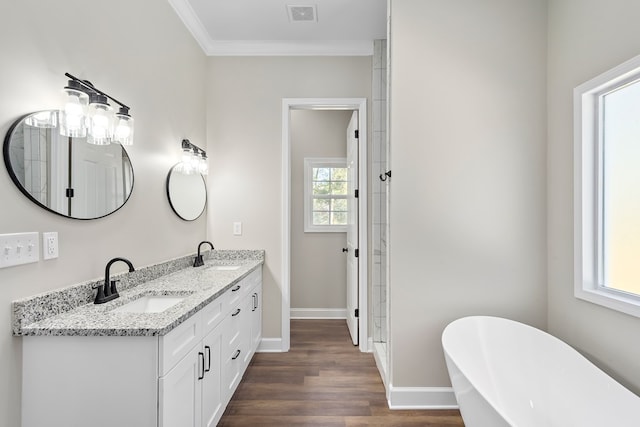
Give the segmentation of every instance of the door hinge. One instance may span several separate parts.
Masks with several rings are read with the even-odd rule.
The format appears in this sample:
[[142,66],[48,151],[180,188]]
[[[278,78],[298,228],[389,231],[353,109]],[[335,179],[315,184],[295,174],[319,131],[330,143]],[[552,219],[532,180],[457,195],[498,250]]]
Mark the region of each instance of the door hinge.
[[359,190],[357,189],[355,189],[354,196],[355,198],[359,198]]
[[358,258],[359,256],[359,249],[355,249],[355,257]]
[[355,317],[358,318],[359,318],[359,309],[355,309]]
[[359,137],[359,130],[355,130],[354,135],[357,140]]
[[67,188],[65,192],[67,198],[71,198],[74,197],[74,189],[72,188]]

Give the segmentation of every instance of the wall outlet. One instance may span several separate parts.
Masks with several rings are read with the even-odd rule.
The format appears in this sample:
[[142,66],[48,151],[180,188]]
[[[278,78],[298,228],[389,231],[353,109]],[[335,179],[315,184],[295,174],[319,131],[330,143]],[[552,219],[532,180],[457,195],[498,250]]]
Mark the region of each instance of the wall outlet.
[[242,235],[242,222],[234,222],[233,225],[233,235],[239,236]]
[[58,248],[58,232],[44,232],[43,235],[43,259],[47,260],[48,259],[58,258],[59,251]]
[[32,263],[39,261],[39,249],[38,232],[29,232],[27,233],[17,233],[0,235],[0,268],[23,264]]

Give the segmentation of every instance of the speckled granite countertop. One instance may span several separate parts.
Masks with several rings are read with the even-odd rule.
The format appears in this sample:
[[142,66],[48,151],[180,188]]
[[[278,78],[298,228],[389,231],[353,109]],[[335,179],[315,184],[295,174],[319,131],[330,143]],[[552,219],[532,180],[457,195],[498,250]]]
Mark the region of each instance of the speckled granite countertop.
[[[208,258],[203,267],[194,268],[189,266],[179,268],[172,266],[169,273],[119,289],[120,297],[110,302],[98,305],[85,301],[67,310],[58,308],[63,299],[79,292],[85,294],[95,281],[13,302],[14,328],[14,335],[29,336],[147,336],[164,335],[205,306],[229,288],[263,264],[264,255],[263,251],[233,251],[235,256],[225,256],[219,252]],[[112,310],[136,299],[142,295],[161,295],[184,296],[184,300],[160,313],[138,313],[112,312]],[[166,263],[144,269],[141,276],[153,277],[156,269],[167,269]],[[239,266],[238,270],[219,270],[214,267],[221,265],[230,265]],[[119,276],[125,279],[126,273]],[[89,296],[96,294],[94,290]]]

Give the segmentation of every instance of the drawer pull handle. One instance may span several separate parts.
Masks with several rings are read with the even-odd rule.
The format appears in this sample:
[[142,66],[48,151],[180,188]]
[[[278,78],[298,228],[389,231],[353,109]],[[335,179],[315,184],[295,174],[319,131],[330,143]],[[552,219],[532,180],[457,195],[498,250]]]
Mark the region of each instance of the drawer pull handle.
[[239,356],[241,352],[241,350],[239,349],[237,349],[236,352],[232,358],[232,360],[236,360]]
[[202,365],[201,372],[198,377],[198,380],[202,380],[204,377],[204,353],[200,352],[198,353],[199,357],[199,369],[200,367],[200,363],[201,361],[201,367]]
[[239,285],[238,285],[230,290],[233,292],[237,292],[236,291],[240,290],[241,286]]
[[205,351],[207,354],[207,368],[203,371],[205,372],[209,372],[211,367],[211,350],[210,346],[205,346]]
[[237,316],[241,311],[241,309],[239,308],[231,315],[233,316]]

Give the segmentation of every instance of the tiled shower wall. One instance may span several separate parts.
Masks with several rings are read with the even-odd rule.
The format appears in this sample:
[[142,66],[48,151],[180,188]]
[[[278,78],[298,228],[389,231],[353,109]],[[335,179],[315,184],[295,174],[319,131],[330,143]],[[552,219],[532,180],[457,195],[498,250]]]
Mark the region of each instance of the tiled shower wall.
[[387,180],[383,182],[380,178],[388,170],[387,155],[387,40],[375,40],[374,45],[372,88],[373,99],[372,104],[373,125],[372,154],[372,214],[373,236],[373,265],[372,286],[373,342],[387,342],[387,333],[386,309],[387,303],[387,246],[388,224],[387,205],[389,185]]

